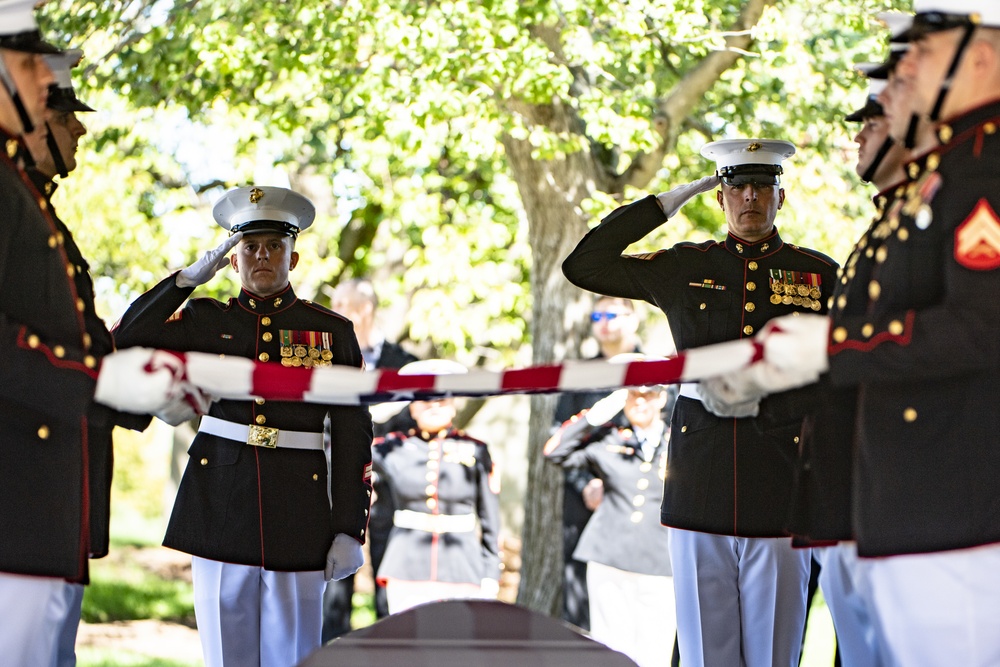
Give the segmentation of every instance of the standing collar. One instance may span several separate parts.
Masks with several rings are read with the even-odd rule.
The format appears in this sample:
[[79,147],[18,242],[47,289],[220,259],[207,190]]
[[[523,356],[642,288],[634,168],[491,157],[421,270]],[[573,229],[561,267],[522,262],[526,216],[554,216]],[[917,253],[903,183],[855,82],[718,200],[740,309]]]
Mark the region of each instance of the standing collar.
[[772,254],[778,250],[783,246],[783,242],[779,235],[777,226],[775,226],[771,235],[755,242],[746,241],[730,232],[728,233],[724,243],[725,247],[733,254],[745,259],[756,259]]
[[245,309],[251,312],[262,315],[275,313],[285,309],[295,303],[297,299],[290,283],[283,291],[265,298],[256,295],[250,292],[245,289],[241,289],[238,299],[239,304]]

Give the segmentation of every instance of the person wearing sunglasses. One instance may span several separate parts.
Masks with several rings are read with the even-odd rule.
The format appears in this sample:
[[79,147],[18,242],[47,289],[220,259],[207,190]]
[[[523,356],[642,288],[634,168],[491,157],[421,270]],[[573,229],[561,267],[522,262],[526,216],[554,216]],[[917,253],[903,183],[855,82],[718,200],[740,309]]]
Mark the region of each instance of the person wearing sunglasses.
[[[564,468],[564,491],[562,521],[563,529],[563,598],[562,619],[584,630],[590,630],[590,608],[586,572],[587,564],[572,557],[578,542],[599,500],[601,489],[601,480],[597,478],[585,467]],[[638,334],[639,320],[632,300],[605,296],[596,296],[590,317],[592,338],[598,343],[598,353],[590,359],[609,359],[623,353],[640,352],[640,343]],[[606,391],[593,392],[565,392],[560,394],[554,414],[552,432],[567,420],[583,411],[607,395]]]
[[[810,569],[810,549],[794,549],[785,530],[802,419],[810,402],[809,391],[790,392],[737,406],[727,418],[712,414],[697,384],[682,384],[670,423],[672,435],[660,519],[670,529],[669,555],[674,574],[680,663],[690,667],[728,665],[795,667],[798,663],[806,611],[806,592]],[[716,162],[715,174],[614,210],[582,239],[563,264],[564,274],[574,285],[597,293],[646,301],[660,308],[667,317],[678,351],[756,335],[771,319],[785,314],[825,312],[836,276],[836,262],[821,253],[786,243],[774,223],[786,198],[780,182],[784,162],[796,152],[791,142],[771,139],[734,139],[712,142],[703,148],[702,155]],[[624,255],[626,248],[675,216],[688,199],[718,187],[715,200],[725,215],[727,234],[725,240],[681,244],[653,253]]]

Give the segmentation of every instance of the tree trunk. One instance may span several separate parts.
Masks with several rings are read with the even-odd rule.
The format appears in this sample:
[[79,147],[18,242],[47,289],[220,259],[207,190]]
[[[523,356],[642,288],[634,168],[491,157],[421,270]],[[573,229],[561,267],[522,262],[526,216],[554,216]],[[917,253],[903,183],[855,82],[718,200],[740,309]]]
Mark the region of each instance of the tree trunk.
[[[531,314],[532,356],[534,364],[551,363],[578,356],[580,344],[587,331],[586,315],[590,310],[591,296],[572,286],[562,275],[560,264],[587,231],[587,222],[579,203],[595,188],[595,166],[589,153],[582,152],[543,161],[533,157],[530,142],[505,136],[504,144],[511,169],[518,186],[527,216],[532,257],[531,286],[533,301]],[[523,536],[522,563],[518,603],[545,614],[558,615],[561,605],[563,561],[562,546],[562,472],[544,461],[542,449],[551,431],[557,394],[532,397],[528,449],[529,463]],[[558,106],[540,107],[511,103],[511,111],[521,116],[529,126],[541,124],[553,131],[565,131],[571,119],[566,110]]]

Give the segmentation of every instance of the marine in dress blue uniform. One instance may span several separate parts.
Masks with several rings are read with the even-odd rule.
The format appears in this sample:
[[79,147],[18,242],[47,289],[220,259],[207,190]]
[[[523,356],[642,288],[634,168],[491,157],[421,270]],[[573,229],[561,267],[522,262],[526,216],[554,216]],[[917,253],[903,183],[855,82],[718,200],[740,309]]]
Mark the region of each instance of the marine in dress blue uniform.
[[[841,662],[846,667],[878,666],[887,664],[883,638],[871,605],[867,563],[858,559],[851,521],[851,509],[854,432],[858,394],[856,387],[833,386],[827,374],[820,378],[822,397],[804,420],[789,531],[799,539],[814,546],[814,556],[822,566],[819,583],[834,623]],[[886,78],[894,55],[887,64],[859,66],[859,70],[871,77],[868,95],[862,107],[846,116],[847,121],[864,123],[855,140],[860,146],[856,171],[863,181],[873,183],[879,190],[873,201],[877,213],[868,229],[855,245],[840,276],[848,275],[859,280],[838,281],[831,297],[831,318],[863,315],[866,300],[857,292],[863,289],[874,266],[877,245],[871,233],[884,222],[895,201],[905,192],[906,177],[902,167],[910,155],[903,145],[890,136],[888,122],[878,96],[885,90]],[[909,15],[899,15],[909,22]]]
[[[369,513],[372,428],[367,408],[260,400],[248,401],[223,400],[213,403],[188,451],[189,457],[162,544],[193,555],[196,611],[206,664],[295,664],[320,645],[324,568],[330,576],[329,560],[344,556],[339,544],[358,560],[348,575],[358,568]],[[218,223],[235,235],[188,270],[167,277],[131,305],[113,331],[119,346],[144,346],[238,356],[285,366],[363,365],[360,351],[349,320],[297,296],[286,276],[299,258],[290,248],[297,233],[311,224],[315,210],[307,199],[287,189],[260,186],[233,189],[218,201],[212,211]],[[206,298],[190,298],[195,286],[207,280],[226,263],[226,252],[235,245],[236,251],[230,260],[244,284],[238,295],[224,302]],[[330,420],[330,442],[324,446],[324,421]]]
[[[128,369],[115,365],[107,331],[95,313],[92,284],[67,228],[54,216],[44,188],[40,189],[24,168],[33,162],[21,137],[43,126],[48,87],[56,81],[42,55],[62,52],[41,39],[30,0],[0,0],[0,279],[0,397],[4,452],[0,477],[0,606],[10,611],[0,626],[0,655],[5,663],[21,665],[53,665],[57,658],[59,634],[66,624],[73,587],[66,582],[88,583],[88,557],[107,553],[107,522],[110,487],[110,432],[118,415],[94,402],[106,369],[121,371],[120,377],[129,377]],[[131,397],[138,404],[152,397],[142,375],[137,373]]]
[[[419,428],[407,433],[393,433],[376,442],[373,455],[376,489],[379,495],[391,494],[394,508],[393,525],[383,559],[376,575],[386,586],[389,612],[393,614],[420,603],[453,598],[496,598],[500,578],[499,533],[499,478],[487,444],[451,427],[455,412],[453,398],[434,401],[417,401],[410,407]],[[399,373],[449,373],[466,371],[458,363],[435,359],[413,362],[404,366]]]
[[[592,637],[630,656],[641,665],[665,665],[675,620],[672,572],[668,558],[668,530],[660,524],[658,512],[666,470],[669,432],[660,414],[668,400],[666,388],[659,386],[620,390],[598,402],[595,411],[586,410],[566,421],[549,441],[544,452],[547,459],[567,469],[584,468],[603,482],[603,498],[583,531],[573,557],[587,564]],[[610,422],[600,403],[612,403],[614,408],[623,407],[636,423],[625,417],[623,427]]]
[[995,630],[1000,620],[1000,495],[995,480],[1000,458],[995,442],[999,416],[991,401],[1000,386],[995,342],[1000,313],[996,292],[1000,289],[1000,183],[998,130],[1000,111],[1000,5],[972,0],[947,3],[917,0],[913,24],[906,36],[913,42],[894,70],[907,106],[901,114],[888,99],[886,108],[896,137],[904,136],[917,157],[905,167],[911,181],[869,236],[868,248],[851,273],[841,277],[848,298],[833,317],[784,322],[761,335],[765,364],[787,375],[781,389],[828,369],[834,385],[858,387],[852,523],[861,557],[870,557],[872,596],[893,662],[905,665],[1000,665],[1000,640]]
[[[668,473],[664,486],[661,521],[672,528],[670,556],[675,575],[680,661],[687,665],[797,665],[805,613],[805,591],[809,570],[809,550],[793,550],[785,533],[801,421],[812,399],[804,392],[788,392],[763,399],[754,418],[719,418],[704,408],[696,387],[683,386],[672,416]],[[824,312],[835,278],[836,262],[820,253],[786,243],[772,222],[785,194],[777,185],[783,159],[795,151],[787,142],[749,139],[710,143],[707,153],[717,162],[724,186],[716,195],[722,207],[729,207],[729,232],[723,242],[684,243],[653,253],[627,256],[622,252],[671,217],[689,197],[714,187],[720,180],[713,176],[615,210],[587,235],[563,263],[564,274],[574,285],[599,293],[649,301],[667,314],[678,351],[753,335],[771,319],[783,314]]]

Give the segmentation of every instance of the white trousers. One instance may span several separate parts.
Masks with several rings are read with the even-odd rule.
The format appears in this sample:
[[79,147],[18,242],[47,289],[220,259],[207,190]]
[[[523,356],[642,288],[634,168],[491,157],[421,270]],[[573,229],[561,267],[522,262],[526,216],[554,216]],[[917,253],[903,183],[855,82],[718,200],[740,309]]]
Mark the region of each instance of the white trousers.
[[59,632],[56,663],[58,667],[74,667],[77,663],[77,657],[75,651],[75,645],[81,618],[83,596],[85,587],[81,584],[73,583],[67,583],[64,591],[67,605],[67,612]]
[[587,582],[590,600],[590,634],[592,638],[628,656],[640,667],[670,667],[676,625],[673,577],[648,575],[629,572],[591,561],[587,563]]
[[747,538],[718,535],[670,528],[669,533],[669,548],[675,588],[678,641],[681,663],[685,667],[798,667],[806,614],[807,589],[810,570],[811,549],[793,549],[789,538]]
[[819,584],[833,621],[842,667],[884,667],[891,664],[886,658],[885,640],[876,619],[871,596],[870,571],[871,561],[858,558],[856,542],[841,542],[834,546],[814,548],[814,555],[821,566]]
[[396,614],[421,604],[454,599],[485,599],[480,586],[475,584],[431,581],[413,581],[391,578],[386,581],[385,585],[387,606],[389,614]]
[[326,583],[323,571],[287,572],[268,571],[260,567],[233,564],[193,557],[192,562],[196,620],[206,667],[290,667],[299,663],[321,645],[322,599]]
[[67,582],[60,578],[28,576],[4,573],[0,573],[0,664],[39,667],[51,667],[56,665],[59,638],[68,610]]
[[891,656],[895,663],[909,667],[994,667],[1000,664],[1000,544],[943,552],[871,559],[871,583],[876,614],[884,631]]

